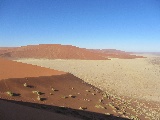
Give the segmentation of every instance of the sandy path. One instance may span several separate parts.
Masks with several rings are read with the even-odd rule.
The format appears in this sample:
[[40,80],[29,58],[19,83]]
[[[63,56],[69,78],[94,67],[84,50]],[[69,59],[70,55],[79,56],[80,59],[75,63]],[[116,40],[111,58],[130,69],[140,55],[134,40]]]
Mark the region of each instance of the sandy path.
[[17,60],[17,61],[41,66],[72,73],[73,74],[78,77],[87,82],[105,91],[109,91],[113,93],[118,93],[116,94],[131,96],[137,98],[141,98],[156,101],[160,101],[160,64],[154,64],[149,61],[153,60],[158,58],[150,57],[149,58],[131,59],[117,59],[115,58],[111,60],[58,60],[36,59],[25,59]]

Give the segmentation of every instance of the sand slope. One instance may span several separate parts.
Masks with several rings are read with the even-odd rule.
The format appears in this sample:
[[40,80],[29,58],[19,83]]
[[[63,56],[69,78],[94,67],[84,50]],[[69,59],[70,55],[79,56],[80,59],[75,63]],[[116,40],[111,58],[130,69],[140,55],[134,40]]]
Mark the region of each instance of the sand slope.
[[0,58],[0,80],[4,79],[13,78],[17,78],[32,77],[47,76],[56,75],[65,74],[65,72],[57,71],[58,70],[53,70],[46,68],[44,68],[37,66],[30,65],[21,63],[15,62],[8,60]]
[[[18,70],[17,73],[22,76],[19,78],[12,76],[12,74],[6,74],[8,79],[1,79],[0,84],[0,99],[8,100],[23,105],[41,109],[55,113],[60,113],[64,115],[70,116],[87,120],[90,119],[115,120],[137,118],[144,119],[155,118],[155,119],[159,117],[159,104],[153,103],[148,104],[148,102],[144,101],[140,101],[135,99],[127,98],[122,96],[118,96],[108,93],[104,92],[97,88],[93,86],[86,83],[80,79],[69,73],[65,74],[59,73],[55,75],[55,70],[52,71],[54,75],[44,76],[36,74],[42,77],[28,77],[24,76],[26,78],[21,78],[23,75],[23,72],[21,72],[21,69],[29,65],[2,59],[1,62],[7,62],[6,67],[16,63],[15,69]],[[8,115],[8,117],[12,117],[12,113],[5,111],[4,115]],[[9,69],[4,69],[3,72],[8,73]],[[39,71],[40,67],[33,66]],[[30,71],[32,67],[27,71],[23,71],[26,73]],[[21,68],[16,69],[16,66],[21,67]],[[23,86],[25,82],[28,86]],[[37,115],[37,110],[33,112]],[[22,116],[25,115],[22,110]],[[34,75],[32,73],[26,75]],[[45,113],[43,114],[47,115],[50,113]],[[9,91],[12,95],[8,94]],[[149,111],[155,111],[152,113]],[[47,70],[43,68],[44,71]],[[5,105],[10,105],[6,103]],[[37,99],[39,95],[39,99]],[[25,109],[29,109],[28,107]],[[19,110],[19,106],[18,107]]]

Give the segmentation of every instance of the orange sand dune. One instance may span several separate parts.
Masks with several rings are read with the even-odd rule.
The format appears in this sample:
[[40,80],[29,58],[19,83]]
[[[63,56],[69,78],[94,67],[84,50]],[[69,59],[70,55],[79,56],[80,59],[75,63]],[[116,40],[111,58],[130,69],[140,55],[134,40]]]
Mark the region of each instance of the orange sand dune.
[[0,80],[4,79],[13,78],[17,78],[32,77],[46,76],[57,75],[65,74],[65,72],[58,71],[56,70],[52,70],[50,69],[37,66],[35,66],[27,64],[15,62],[1,58],[0,59]]
[[40,45],[31,45],[25,46],[14,48],[8,49],[5,53],[3,49],[2,48],[3,52],[0,52],[1,53],[0,56],[4,57],[21,58],[39,58],[56,59],[77,59],[94,60],[106,60],[107,58],[98,54],[99,53],[94,53],[83,48],[79,48],[71,45],[67,45],[51,44],[44,44]]
[[42,44],[38,45],[31,45],[19,47],[11,48],[8,47],[4,48],[0,48],[0,55],[1,57],[14,58],[38,58],[55,59],[75,59],[92,60],[106,60],[109,58],[121,58],[126,59],[141,58],[142,56],[131,55],[128,53],[123,51],[111,49],[101,49],[103,50],[97,49],[90,49],[80,48],[75,46],[69,45],[51,44]]

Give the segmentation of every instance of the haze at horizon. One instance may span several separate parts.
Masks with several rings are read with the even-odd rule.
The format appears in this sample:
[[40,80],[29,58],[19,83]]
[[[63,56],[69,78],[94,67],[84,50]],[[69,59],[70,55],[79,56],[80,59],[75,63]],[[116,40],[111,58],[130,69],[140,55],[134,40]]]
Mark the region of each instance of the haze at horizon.
[[33,44],[68,44],[84,48],[112,49],[116,49],[128,51],[151,52],[160,52],[160,1],[156,0],[102,0],[61,0],[0,0],[0,47],[11,46],[21,46]]

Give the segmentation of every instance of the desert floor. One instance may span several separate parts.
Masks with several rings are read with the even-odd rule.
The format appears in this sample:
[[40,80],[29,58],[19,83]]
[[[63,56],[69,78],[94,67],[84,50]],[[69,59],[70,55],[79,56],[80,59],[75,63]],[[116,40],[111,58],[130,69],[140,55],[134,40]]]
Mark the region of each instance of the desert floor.
[[136,98],[160,102],[160,56],[150,55],[144,55],[148,58],[127,59],[123,59],[111,58],[111,60],[64,60],[58,59],[54,60],[48,59],[19,59],[15,61],[32,64],[57,70],[68,72],[80,78],[86,82],[99,88],[104,91],[109,91],[109,92],[114,94],[114,93],[125,96],[130,96]]

